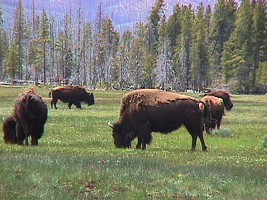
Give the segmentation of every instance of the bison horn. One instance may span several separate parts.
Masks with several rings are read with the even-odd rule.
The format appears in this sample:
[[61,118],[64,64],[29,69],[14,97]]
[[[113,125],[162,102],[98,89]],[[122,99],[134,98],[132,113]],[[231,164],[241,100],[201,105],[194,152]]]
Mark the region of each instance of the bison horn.
[[114,126],[109,122],[108,121],[108,127],[109,125],[112,129]]
[[5,117],[1,118],[4,120],[2,121],[5,121]]

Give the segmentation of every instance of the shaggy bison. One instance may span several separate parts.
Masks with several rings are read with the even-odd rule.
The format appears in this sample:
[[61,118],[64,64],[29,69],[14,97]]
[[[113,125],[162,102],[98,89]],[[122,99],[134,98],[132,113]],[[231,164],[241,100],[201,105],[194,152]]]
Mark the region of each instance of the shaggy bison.
[[[201,142],[203,151],[207,150],[203,135],[203,119],[208,120],[208,109],[203,103],[194,98],[187,96],[159,90],[155,89],[143,89],[139,90],[133,91],[122,97],[122,104],[120,114],[120,118],[118,122],[114,124],[109,124],[113,130],[114,145],[118,148],[126,148],[130,146],[133,139],[138,137],[137,149],[142,144],[142,150],[146,149],[146,145],[151,143],[152,139],[151,132],[159,132],[166,134],[176,130],[183,125],[185,126],[191,135],[192,139],[192,150],[196,149],[197,138],[199,138]],[[204,107],[204,110],[200,109]]]
[[209,124],[205,124],[206,133],[211,134],[211,130],[215,129],[215,128],[217,124],[217,129],[220,129],[220,126],[223,115],[225,114],[224,109],[224,104],[222,99],[214,96],[205,96],[200,100],[206,104],[210,105],[211,111],[210,110],[212,119],[214,119],[214,122],[211,127]]
[[5,122],[3,122],[4,142],[6,143],[15,144],[17,143],[16,130],[16,122],[13,116],[12,116],[10,117],[9,117],[5,119],[2,120]]
[[87,93],[85,89],[86,88],[84,88],[77,86],[58,86],[60,87],[53,88],[49,93],[49,97],[53,96],[52,97],[51,104],[51,108],[55,107],[55,109],[57,109],[56,105],[58,100],[60,100],[65,103],[69,103],[67,104],[70,110],[73,103],[76,107],[81,109],[81,102],[84,102],[88,104],[88,106],[92,105],[96,102],[94,102],[94,97],[93,93]]
[[216,90],[205,94],[204,96],[214,96],[222,99],[225,107],[227,111],[228,109],[229,111],[233,108],[233,104],[230,98],[230,97],[229,93],[228,93],[224,91],[218,90]]
[[38,145],[38,140],[42,137],[44,130],[44,126],[47,120],[47,106],[42,99],[42,97],[33,90],[29,90],[22,94],[20,96],[16,103],[13,116],[6,119],[3,126],[5,143],[13,143],[21,145],[23,144],[25,139],[25,145],[28,145],[28,137],[31,136],[31,145]]
[[216,122],[213,127],[207,128],[207,125],[206,128],[206,132],[210,134],[211,133],[210,130],[215,129],[216,125],[218,130],[219,128],[220,130],[221,121],[224,114],[225,116],[224,108],[229,111],[233,108],[233,104],[230,98],[230,97],[229,93],[223,91],[217,90],[216,90],[205,94],[201,101],[206,102],[206,103],[209,102],[211,110],[211,116]]

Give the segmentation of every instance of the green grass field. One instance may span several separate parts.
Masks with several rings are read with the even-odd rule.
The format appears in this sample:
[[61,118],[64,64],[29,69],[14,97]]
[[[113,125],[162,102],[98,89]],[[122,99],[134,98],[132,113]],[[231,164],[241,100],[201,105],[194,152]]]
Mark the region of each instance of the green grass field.
[[[195,200],[206,199],[244,200],[267,199],[267,149],[263,145],[267,132],[267,96],[245,95],[234,95],[232,99],[234,103],[234,108],[224,116],[220,133],[212,135],[204,135],[208,148],[208,152],[202,152],[200,142],[196,143],[198,150],[194,152],[190,151],[191,145],[191,137],[184,127],[168,135],[162,135],[158,133],[153,133],[153,142],[145,151],[133,149],[116,149],[114,145],[111,131],[106,122],[115,122],[119,119],[120,99],[125,92],[121,91],[94,91],[96,105],[89,107],[83,104],[81,110],[74,108],[69,110],[66,104],[58,102],[58,110],[51,109],[48,102],[49,111],[44,136],[40,139],[38,147],[10,145],[5,144],[1,135],[0,144],[0,200],[33,200],[40,199],[71,200],[76,199],[103,200],[109,199],[113,200],[128,199],[132,200],[161,199]],[[16,97],[25,89],[0,87],[0,118],[11,116]],[[48,97],[49,88],[40,88],[36,90],[44,97]],[[202,94],[189,94],[200,99]]]

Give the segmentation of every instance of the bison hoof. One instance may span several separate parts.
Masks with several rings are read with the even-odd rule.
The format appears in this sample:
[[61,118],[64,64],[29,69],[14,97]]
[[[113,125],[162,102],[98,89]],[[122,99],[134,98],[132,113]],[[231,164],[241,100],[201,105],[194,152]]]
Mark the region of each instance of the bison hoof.
[[208,147],[205,147],[201,149],[204,151],[208,151],[207,148]]

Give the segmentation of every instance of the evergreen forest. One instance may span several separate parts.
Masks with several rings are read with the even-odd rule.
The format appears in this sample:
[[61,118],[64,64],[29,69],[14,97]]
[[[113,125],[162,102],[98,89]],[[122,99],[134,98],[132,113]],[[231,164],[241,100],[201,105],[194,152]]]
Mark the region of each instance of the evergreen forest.
[[178,4],[174,7],[172,15],[166,16],[164,0],[157,0],[154,5],[149,11],[148,19],[144,22],[137,22],[134,27],[124,31],[118,31],[111,18],[106,16],[101,2],[95,12],[95,18],[93,22],[89,22],[85,17],[82,6],[76,10],[71,10],[60,20],[52,16],[45,10],[38,14],[33,7],[30,13],[26,11],[23,1],[20,0],[14,18],[14,23],[12,29],[4,27],[4,22],[2,5],[0,5],[0,78],[2,82],[9,81],[22,80],[38,84],[49,84],[53,85],[64,84],[83,85],[91,88],[116,89],[153,88],[157,87],[179,91],[192,90],[198,91],[209,88],[225,88],[237,93],[266,93],[267,85],[267,0],[242,0],[239,6],[235,0],[218,0],[214,8],[200,4],[196,7]]

